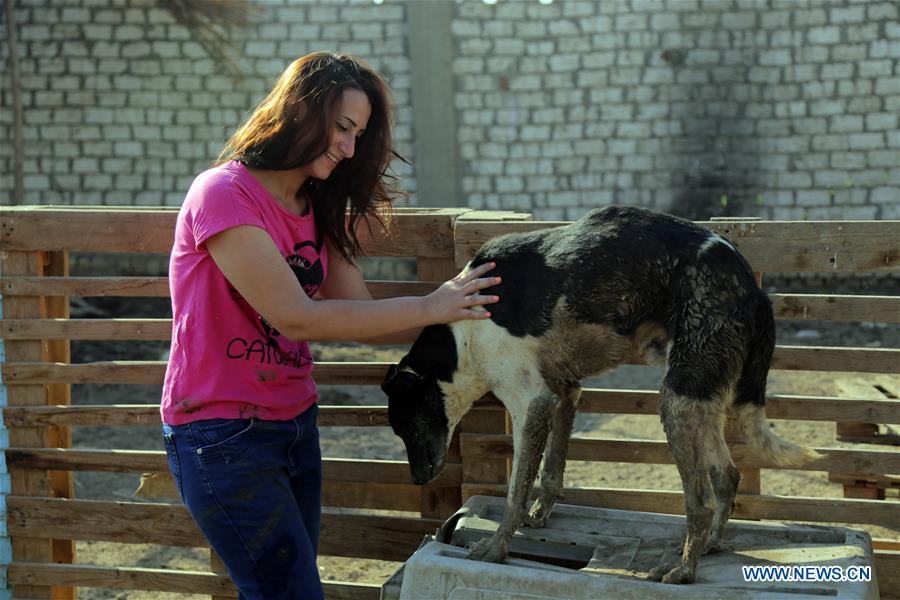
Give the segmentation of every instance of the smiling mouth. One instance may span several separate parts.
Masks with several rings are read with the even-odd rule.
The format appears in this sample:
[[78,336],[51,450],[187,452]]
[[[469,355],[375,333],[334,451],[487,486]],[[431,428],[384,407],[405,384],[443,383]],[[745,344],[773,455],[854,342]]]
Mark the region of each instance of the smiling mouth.
[[333,154],[327,151],[323,154],[336,165],[340,162]]

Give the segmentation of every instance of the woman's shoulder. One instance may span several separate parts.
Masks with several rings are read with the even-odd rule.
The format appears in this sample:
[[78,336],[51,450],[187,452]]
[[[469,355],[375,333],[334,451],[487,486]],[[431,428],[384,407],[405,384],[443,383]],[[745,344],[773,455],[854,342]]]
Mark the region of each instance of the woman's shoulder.
[[192,184],[191,188],[212,189],[218,189],[231,187],[240,182],[244,177],[245,169],[243,169],[241,164],[236,161],[229,161],[224,163],[214,166],[202,172],[196,176]]
[[186,203],[193,204],[205,204],[209,202],[242,200],[255,204],[259,203],[258,193],[252,184],[251,177],[244,167],[236,161],[230,161],[211,168],[197,175],[191,185],[186,197]]

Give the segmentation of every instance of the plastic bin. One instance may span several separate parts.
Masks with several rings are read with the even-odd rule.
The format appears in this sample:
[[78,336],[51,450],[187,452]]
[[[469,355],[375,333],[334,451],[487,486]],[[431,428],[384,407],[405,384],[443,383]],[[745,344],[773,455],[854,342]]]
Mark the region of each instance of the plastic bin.
[[[678,555],[685,528],[685,517],[557,504],[545,528],[536,529],[522,528],[512,539],[509,558],[502,565],[466,560],[466,545],[494,533],[505,509],[505,499],[474,495],[432,538],[428,538],[398,573],[382,587],[382,600],[535,600],[552,599],[593,600],[602,598],[639,599],[672,598],[763,598],[767,599],[878,598],[870,536],[865,532],[843,527],[729,521],[722,552],[700,557],[695,584],[671,585],[647,580],[647,573],[662,561]],[[868,567],[871,581],[791,581],[745,582],[742,566],[780,566],[840,567],[845,575],[852,572],[865,578],[865,569],[848,571],[849,567]]]

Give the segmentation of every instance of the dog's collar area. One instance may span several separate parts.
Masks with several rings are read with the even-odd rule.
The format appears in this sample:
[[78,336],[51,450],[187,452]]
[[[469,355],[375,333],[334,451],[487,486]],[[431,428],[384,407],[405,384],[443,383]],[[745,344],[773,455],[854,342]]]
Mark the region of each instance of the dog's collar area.
[[415,380],[420,381],[423,376],[408,367],[401,367],[395,363],[389,366],[384,382],[385,385],[390,383],[400,375],[401,373],[411,375]]
[[413,370],[408,367],[404,367],[403,369],[399,369],[400,374],[401,373],[405,373],[409,374],[413,376],[417,379],[422,379],[422,376]]

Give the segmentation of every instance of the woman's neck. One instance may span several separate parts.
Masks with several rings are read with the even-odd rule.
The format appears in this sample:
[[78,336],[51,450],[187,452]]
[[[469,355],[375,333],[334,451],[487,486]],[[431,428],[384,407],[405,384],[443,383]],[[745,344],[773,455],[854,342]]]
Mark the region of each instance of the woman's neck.
[[247,167],[248,171],[254,176],[269,193],[275,201],[294,214],[303,215],[308,212],[308,195],[303,192],[303,186],[308,176],[300,169],[282,170],[270,170]]

